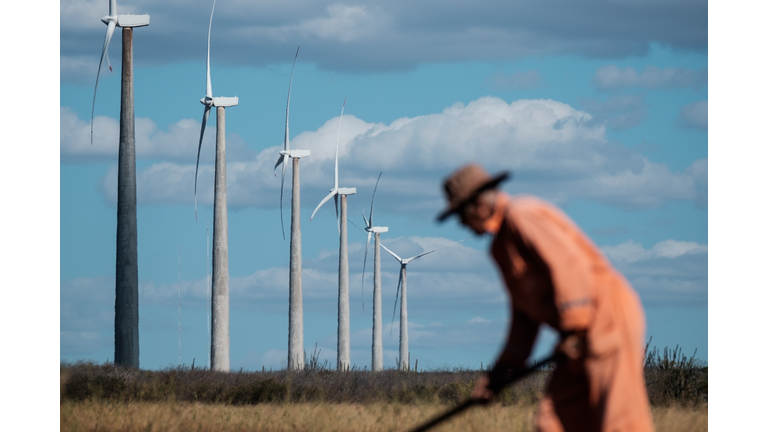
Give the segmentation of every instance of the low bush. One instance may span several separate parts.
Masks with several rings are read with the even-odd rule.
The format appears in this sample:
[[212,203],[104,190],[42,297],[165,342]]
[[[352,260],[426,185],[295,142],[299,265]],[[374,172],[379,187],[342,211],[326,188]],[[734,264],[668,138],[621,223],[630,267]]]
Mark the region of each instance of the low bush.
[[[237,405],[300,403],[304,402],[365,404],[372,403],[431,404],[437,403],[449,405],[457,404],[469,397],[477,379],[486,371],[462,369],[446,369],[416,372],[391,370],[376,372],[354,369],[347,371],[331,371],[326,363],[310,362],[304,371],[219,372],[191,367],[180,367],[157,371],[140,370],[107,363],[100,365],[86,361],[73,364],[62,364],[60,390],[62,404],[66,400],[77,401],[90,400],[99,401],[148,402],[183,401]],[[660,406],[707,403],[707,370],[695,357],[687,358],[677,346],[674,350],[646,350],[645,371],[648,394],[652,405]],[[544,392],[552,368],[542,368],[502,391],[498,400],[503,405],[536,403]]]

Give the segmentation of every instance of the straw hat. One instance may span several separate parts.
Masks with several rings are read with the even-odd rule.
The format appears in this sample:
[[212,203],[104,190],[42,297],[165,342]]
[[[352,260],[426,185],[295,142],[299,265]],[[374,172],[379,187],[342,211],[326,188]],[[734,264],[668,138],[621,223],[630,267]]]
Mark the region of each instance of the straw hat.
[[475,163],[470,163],[460,168],[444,180],[444,188],[448,205],[446,209],[438,215],[437,220],[441,222],[477,197],[481,193],[489,189],[495,188],[503,181],[512,176],[507,170],[492,177],[479,165]]

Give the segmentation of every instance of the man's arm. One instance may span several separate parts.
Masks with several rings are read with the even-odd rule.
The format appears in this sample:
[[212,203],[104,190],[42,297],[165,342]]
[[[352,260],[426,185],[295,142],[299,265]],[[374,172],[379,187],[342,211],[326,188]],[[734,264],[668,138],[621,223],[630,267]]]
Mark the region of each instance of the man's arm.
[[485,389],[489,390],[495,396],[500,392],[504,376],[516,370],[523,368],[524,363],[529,356],[540,325],[521,311],[513,308],[511,324],[509,329],[506,343],[493,368],[484,379],[480,380],[473,394],[476,398],[485,399],[490,399],[491,395],[487,394]]

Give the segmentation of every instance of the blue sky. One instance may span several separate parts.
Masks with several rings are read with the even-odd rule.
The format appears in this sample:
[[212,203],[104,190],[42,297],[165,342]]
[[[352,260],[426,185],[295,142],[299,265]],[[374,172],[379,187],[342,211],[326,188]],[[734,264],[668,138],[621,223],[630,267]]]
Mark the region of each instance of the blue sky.
[[[349,199],[349,217],[360,226],[379,172],[383,172],[377,193],[375,223],[390,227],[381,242],[405,257],[470,235],[453,220],[438,226],[433,219],[443,205],[440,181],[462,163],[475,160],[492,172],[512,170],[515,178],[503,187],[510,193],[533,193],[556,204],[569,214],[627,277],[642,298],[653,346],[676,346],[708,362],[708,45],[706,1],[642,3],[538,1],[536,5],[456,2],[448,8],[422,3],[415,12],[407,3],[241,2],[218,0],[212,28],[211,71],[214,96],[239,96],[239,106],[227,109],[227,141],[231,307],[231,354],[233,370],[284,367],[287,349],[288,243],[280,236],[279,179],[272,171],[283,139],[288,76],[297,44],[301,46],[293,81],[290,122],[292,146],[313,151],[302,163],[302,214],[305,304],[305,350],[321,349],[321,359],[335,360],[337,235],[332,208],[325,206],[309,224],[309,215],[333,184],[333,154],[341,102],[347,98],[341,134],[340,183],[359,191]],[[194,216],[192,187],[205,84],[205,48],[210,2],[180,2],[174,7],[137,0],[118,4],[120,13],[150,13],[151,25],[134,32],[140,299],[140,360],[142,368],[162,368],[178,364],[178,304],[181,291],[181,361],[206,365],[206,220],[212,219],[214,120],[210,118],[201,156],[197,223]],[[121,36],[117,30],[109,48],[114,72],[102,71],[96,102],[93,147],[88,136],[93,86],[106,27],[98,19],[107,13],[107,2],[60,2],[60,360],[113,358],[115,204]],[[487,254],[488,238],[474,239],[430,255],[408,266],[410,355],[421,367],[478,366],[492,361],[502,342],[507,318],[501,282]],[[371,267],[360,289],[365,236],[350,225],[350,292],[353,364],[370,367],[371,319]],[[398,267],[395,261],[383,255],[383,306],[385,313],[384,367],[395,367],[398,323],[389,337]],[[545,333],[536,354],[544,355],[553,337]]]

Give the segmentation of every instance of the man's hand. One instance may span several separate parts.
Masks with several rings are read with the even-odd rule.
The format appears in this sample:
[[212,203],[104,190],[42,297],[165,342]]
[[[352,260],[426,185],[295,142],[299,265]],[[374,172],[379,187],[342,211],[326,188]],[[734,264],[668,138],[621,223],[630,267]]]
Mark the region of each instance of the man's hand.
[[496,395],[487,387],[490,381],[488,375],[482,375],[479,379],[471,395],[472,399],[474,399],[482,403],[487,403],[494,399]]

